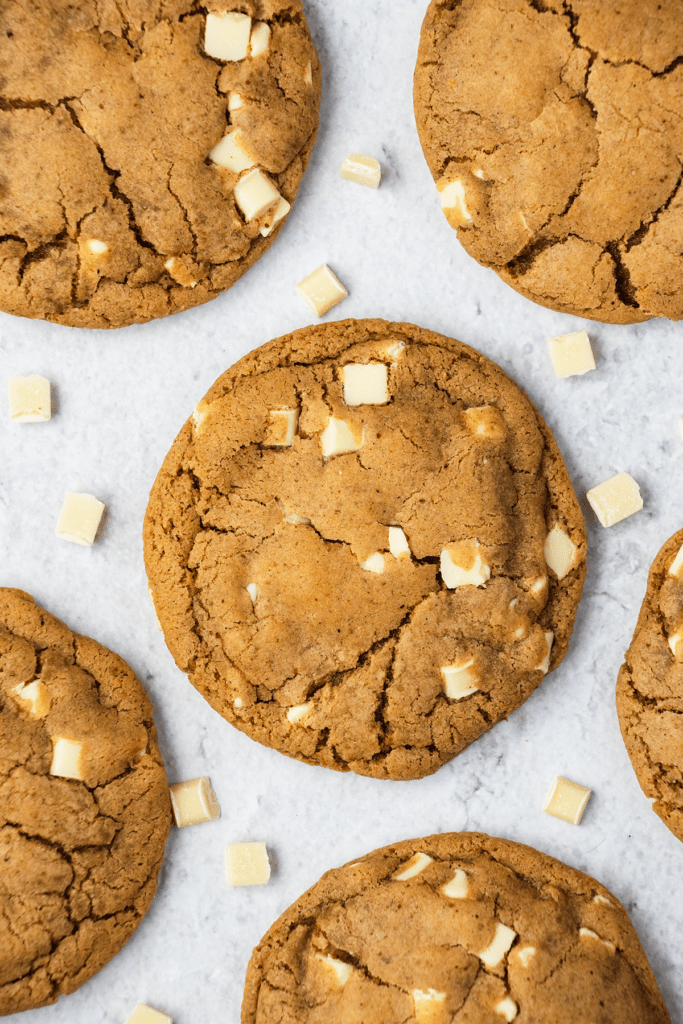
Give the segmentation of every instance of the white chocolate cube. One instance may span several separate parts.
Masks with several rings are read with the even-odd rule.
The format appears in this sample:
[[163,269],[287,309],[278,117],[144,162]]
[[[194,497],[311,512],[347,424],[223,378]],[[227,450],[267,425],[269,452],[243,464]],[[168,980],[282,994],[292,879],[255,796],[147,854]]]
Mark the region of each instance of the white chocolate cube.
[[26,377],[16,377],[10,378],[8,387],[9,397],[9,411],[11,420],[18,423],[39,422],[48,421],[51,417],[51,404],[50,381],[39,375],[33,374]]
[[335,988],[343,988],[354,970],[353,966],[343,961],[337,959],[329,955],[323,955],[318,953],[314,955],[328,970],[331,981]]
[[579,825],[592,790],[559,776],[553,780],[543,806],[543,811],[574,825]]
[[478,954],[480,960],[489,968],[494,968],[500,964],[509,950],[516,936],[516,932],[512,929],[498,921],[496,927],[494,938],[487,948]]
[[463,411],[463,418],[467,427],[471,433],[477,436],[486,437],[492,440],[503,440],[507,435],[507,428],[501,412],[494,406],[482,406],[469,408]]
[[85,240],[84,244],[87,251],[91,256],[101,256],[106,254],[110,248],[104,241],[97,239],[91,238]]
[[643,508],[643,503],[638,484],[629,474],[622,472],[607,480],[588,491],[586,497],[603,527],[609,527],[619,522]]
[[244,106],[244,100],[242,96],[236,92],[230,92],[228,95],[228,111],[232,113]]
[[322,265],[296,285],[296,292],[309,307],[317,317],[322,317],[341,301],[348,296],[348,292],[326,264]]
[[472,225],[473,220],[466,204],[465,189],[460,179],[452,180],[444,178],[437,183],[437,190],[440,196],[442,210],[451,224],[456,227]]
[[43,682],[39,680],[26,684],[19,684],[13,691],[23,710],[37,718],[43,718],[48,712],[50,708],[50,699],[47,688]]
[[68,541],[85,546],[91,546],[95,538],[105,506],[102,502],[90,494],[67,492],[58,520],[55,531],[57,536]]
[[442,550],[440,558],[440,569],[443,580],[447,587],[451,589],[466,585],[482,586],[490,579],[491,573],[490,567],[482,561],[479,550],[479,541],[448,545]]
[[424,990],[416,989],[412,991],[415,1018],[418,1024],[445,1024],[451,1015],[446,1013],[446,993],[430,988]]
[[389,541],[389,549],[391,554],[397,559],[406,556],[411,557],[411,550],[408,541],[404,532],[400,527],[388,527]]
[[271,208],[266,217],[266,223],[260,229],[261,236],[268,237],[274,228],[289,212],[291,208],[291,204],[281,196],[277,203]]
[[198,824],[217,819],[220,815],[220,806],[208,777],[202,777],[169,786],[173,813],[177,827],[193,826]]
[[527,969],[536,952],[536,947],[532,946],[525,946],[523,947],[516,947],[514,953],[519,960],[523,968]]
[[253,57],[260,56],[268,52],[270,43],[271,30],[268,24],[264,22],[256,22],[252,28],[250,40],[250,55]]
[[566,531],[560,524],[556,524],[547,536],[544,546],[544,555],[546,563],[561,581],[574,566],[576,557],[577,547],[569,537]]
[[359,436],[357,430],[352,430],[351,426],[345,421],[334,417],[330,417],[327,425],[320,435],[322,453],[324,458],[329,458],[333,456],[359,450],[363,443],[363,434]]
[[228,11],[214,13],[208,13],[206,19],[204,49],[208,55],[222,61],[229,62],[239,61],[247,57],[251,28],[251,18],[243,13]]
[[61,737],[54,737],[53,742],[53,755],[49,774],[65,778],[83,780],[84,776],[82,763],[83,743]]
[[240,143],[241,134],[238,130],[234,130],[222,138],[210,151],[209,157],[214,164],[238,174],[255,166],[255,162]]
[[172,1018],[166,1014],[145,1004],[139,1003],[135,1008],[125,1024],[173,1024]]
[[343,385],[343,396],[347,406],[357,406],[365,404],[385,404],[389,399],[387,366],[382,363],[372,363],[368,364],[348,364],[342,367],[341,374]]
[[518,1014],[518,1008],[517,1006],[510,996],[506,996],[505,998],[494,1005],[494,1011],[510,1024]]
[[585,927],[581,927],[579,930],[579,936],[581,940],[595,941],[599,942],[609,949],[614,953],[615,949],[614,944],[607,940],[602,939],[597,933]]
[[404,354],[406,347],[405,342],[401,341],[395,342],[387,346],[386,353],[393,361],[398,360]]
[[288,721],[292,724],[298,724],[302,723],[309,713],[311,709],[311,705],[308,703],[304,703],[289,708],[286,714]]
[[226,878],[228,886],[249,886],[266,884],[270,877],[270,866],[265,842],[245,842],[226,845]]
[[192,273],[187,269],[182,260],[177,257],[170,257],[164,264],[164,268],[167,270],[174,281],[184,287],[194,288],[198,282]]
[[234,189],[234,198],[248,223],[262,216],[281,199],[280,194],[266,174],[257,167],[239,179]]
[[581,375],[596,368],[589,338],[586,331],[580,331],[549,339],[547,343],[556,377],[563,378],[575,375]]
[[417,852],[407,861],[402,866],[393,876],[393,879],[399,881],[405,881],[416,876],[422,872],[433,860],[430,856],[422,852]]
[[444,689],[448,698],[454,700],[460,700],[478,691],[480,679],[477,672],[472,668],[475,659],[472,657],[458,664],[441,667],[441,672],[444,678]]
[[307,86],[312,86],[313,77],[312,76],[312,66],[310,60],[305,67],[303,77],[304,81]]
[[352,181],[375,189],[379,186],[381,179],[381,167],[377,160],[363,154],[354,153],[344,160],[341,167],[340,175],[343,179]]
[[269,410],[268,417],[268,424],[264,441],[266,445],[277,447],[288,447],[292,445],[298,428],[299,414],[299,409]]
[[249,583],[245,588],[251,599],[253,605],[256,603],[258,596],[258,586],[253,583]]
[[538,665],[534,666],[536,671],[540,671],[545,675],[549,670],[550,658],[552,647],[554,640],[554,633],[551,631],[545,631],[544,635],[547,647],[546,646],[546,651]]
[[682,545],[677,554],[668,571],[670,575],[677,577],[680,574],[681,568],[683,565],[683,547]]
[[366,559],[360,563],[360,569],[377,574],[383,574],[385,570],[385,560],[384,555],[380,552],[375,552]]
[[469,884],[467,874],[461,869],[456,869],[454,877],[442,887],[440,891],[448,898],[463,899],[467,897],[469,888]]

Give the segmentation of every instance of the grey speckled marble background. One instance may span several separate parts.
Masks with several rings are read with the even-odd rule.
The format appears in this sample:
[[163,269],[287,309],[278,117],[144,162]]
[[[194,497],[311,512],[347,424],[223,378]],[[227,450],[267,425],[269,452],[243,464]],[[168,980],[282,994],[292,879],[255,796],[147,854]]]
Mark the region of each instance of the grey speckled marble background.
[[[137,1000],[159,1006],[179,1024],[237,1023],[244,975],[251,949],[276,916],[327,869],[391,841],[442,831],[476,829],[530,844],[598,877],[627,905],[676,1024],[683,1022],[683,847],[653,814],[637,783],[620,737],[614,702],[615,677],[632,634],[652,559],[662,543],[683,524],[683,447],[677,423],[683,412],[683,326],[657,320],[630,328],[599,325],[552,313],[518,296],[464,253],[442,215],[413,124],[411,78],[426,0],[307,0],[306,11],[325,71],[320,137],[289,223],[270,252],[229,292],[207,306],[153,324],[110,332],[81,331],[0,315],[0,392],[12,374],[44,373],[53,382],[57,409],[48,425],[11,425],[0,404],[0,580],[26,590],[69,625],[116,650],[130,663],[152,695],[170,781],[210,774],[224,812],[217,822],[171,834],[157,899],[126,948],[88,984],[51,1007],[6,1018],[16,1024],[123,1024]],[[305,766],[257,745],[219,719],[177,670],[154,623],[142,561],[141,526],[149,486],[178,429],[215,378],[248,349],[313,321],[293,285],[326,260],[351,293],[326,319],[373,316],[405,320],[457,337],[495,360],[525,388],[554,431],[579,494],[620,470],[629,471],[641,485],[646,508],[631,519],[605,531],[586,507],[591,560],[570,653],[525,706],[429,779],[407,783],[380,782]],[[92,550],[57,540],[55,524],[65,490],[88,490],[107,503],[106,521]],[[224,883],[223,844],[244,839],[265,839],[275,868],[269,886],[230,891]],[[547,337],[587,326],[599,367],[584,377],[556,381],[545,344]],[[583,823],[575,828],[540,812],[553,775],[562,774],[594,789]],[[384,166],[384,182],[377,193],[339,179],[339,165],[353,150],[374,154]]]

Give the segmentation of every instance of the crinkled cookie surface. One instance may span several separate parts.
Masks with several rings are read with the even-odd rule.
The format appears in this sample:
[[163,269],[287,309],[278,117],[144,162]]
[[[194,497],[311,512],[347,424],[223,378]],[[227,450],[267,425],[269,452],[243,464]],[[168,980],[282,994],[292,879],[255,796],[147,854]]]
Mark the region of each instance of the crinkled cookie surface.
[[[521,704],[565,655],[583,583],[586,547],[583,520],[564,462],[549,430],[523,392],[495,364],[459,342],[410,325],[364,320],[305,328],[254,351],[225,373],[197,406],[166,458],[151,492],[144,528],[145,557],[152,598],[168,645],[179,667],[220,714],[252,738],[308,763],[381,778],[410,779],[430,774]],[[381,389],[364,397],[347,391],[347,371]],[[565,554],[560,561],[545,557],[549,532]]]
[[432,0],[423,24],[415,77],[415,114],[424,153],[441,195],[444,212],[467,251],[525,296],[552,309],[613,323],[631,323],[658,316],[683,318],[683,1],[671,0]]
[[647,588],[632,641],[618,676],[617,689],[617,707],[622,735],[639,782],[646,795],[653,800],[653,809],[679,840],[683,841],[683,642],[683,570],[678,555],[683,545],[683,529],[667,541],[656,556],[648,576]]
[[640,943],[627,914],[616,898],[594,879],[528,847],[474,833],[436,835],[386,847],[328,873],[286,911],[255,948],[247,972],[241,1024],[429,1024],[500,1024],[505,1021],[563,1024],[667,1024],[670,1019]]
[[321,76],[320,67],[299,0],[247,0],[237,6],[260,31],[258,53],[233,62],[213,58],[204,51],[206,16],[232,6],[211,1],[204,6],[188,0],[87,0],[83,3],[10,0],[0,5],[0,308],[7,312],[77,326],[110,328],[146,321],[206,302],[231,286],[271,244],[285,220],[273,225],[273,209],[249,221],[235,200],[234,188],[241,174],[212,162],[208,155],[227,133],[238,130],[243,148],[291,205],[309,159],[317,128]]
[[[48,1004],[82,985],[117,953],[136,929],[154,896],[170,824],[170,800],[149,699],[134,674],[121,658],[88,638],[75,634],[21,591],[0,588],[0,1016]],[[74,769],[73,745],[64,753],[64,740],[81,747]],[[65,771],[81,775],[81,779],[54,773]]]

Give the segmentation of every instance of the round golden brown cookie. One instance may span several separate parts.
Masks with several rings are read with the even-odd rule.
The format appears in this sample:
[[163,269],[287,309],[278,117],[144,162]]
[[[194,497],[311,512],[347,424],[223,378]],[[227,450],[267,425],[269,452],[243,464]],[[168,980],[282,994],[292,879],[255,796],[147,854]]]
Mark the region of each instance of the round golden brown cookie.
[[591,877],[529,847],[475,833],[453,833],[396,843],[326,874],[279,918],[254,950],[247,973],[241,1024],[407,1024],[497,1024],[514,1021],[562,1024],[668,1024],[670,1019],[635,930],[620,902]]
[[610,323],[632,323],[658,316],[683,318],[683,1],[675,0],[432,0],[423,23],[414,84],[415,116],[424,153],[439,190],[444,213],[468,253],[526,297],[552,309]]
[[683,674],[683,529],[667,541],[656,556],[649,573],[646,592],[632,641],[618,676],[616,698],[621,732],[639,782],[645,794],[654,800],[653,809],[679,840],[683,839]]
[[220,377],[196,408],[165,459],[151,493],[144,528],[145,556],[151,593],[166,641],[178,665],[219,713],[252,738],[310,764],[382,778],[405,779],[427,776],[524,702],[566,652],[583,583],[586,545],[583,519],[564,463],[551,433],[523,392],[492,362],[462,343],[408,324],[363,319],[308,327],[256,349]]
[[5,312],[76,326],[108,328],[143,322],[204,303],[232,285],[268,249],[283,225],[309,159],[317,128],[321,78],[320,67],[299,0],[214,0],[201,7],[191,0],[84,0],[11,0],[0,7],[0,304]]
[[73,633],[24,592],[0,587],[0,911],[0,1016],[56,1002],[61,994],[73,992],[101,968],[121,949],[139,924],[154,896],[171,819],[169,794],[150,702],[137,677],[120,657],[90,639]]

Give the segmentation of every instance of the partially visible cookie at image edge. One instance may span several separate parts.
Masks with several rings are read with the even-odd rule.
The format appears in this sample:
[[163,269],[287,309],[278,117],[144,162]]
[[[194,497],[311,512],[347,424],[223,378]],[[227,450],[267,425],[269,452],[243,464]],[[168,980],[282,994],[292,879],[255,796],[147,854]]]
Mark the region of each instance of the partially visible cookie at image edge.
[[381,1024],[517,1021],[551,1021],[566,1024],[669,1024],[670,1018],[637,935],[624,908],[611,893],[591,877],[529,847],[477,833],[446,833],[384,847],[326,874],[283,913],[254,950],[247,971],[241,1017],[242,1024],[278,1024],[286,1019],[305,1024],[341,1024],[348,1021]]
[[0,587],[0,929],[0,1016],[56,1002],[59,996],[74,991],[105,965],[127,942],[153,901],[171,821],[170,799],[150,700],[133,672],[120,657],[94,641],[74,633],[22,591]]
[[652,808],[677,838],[683,841],[683,722],[681,713],[683,709],[683,556],[679,557],[683,544],[683,530],[679,530],[665,543],[656,556],[649,571],[646,591],[630,646],[618,676],[616,698],[621,732],[635,772],[644,793],[653,801]]
[[440,194],[443,211],[468,253],[526,297],[552,309],[610,323],[634,323],[654,317],[683,318],[683,65],[683,3],[679,0],[571,0],[431,0],[422,28],[414,84],[415,117],[424,154]]
[[583,519],[565,464],[550,431],[522,390],[491,361],[462,343],[409,324],[362,319],[308,327],[256,349],[218,379],[181,430],[153,485],[144,525],[144,550],[151,595],[170,651],[195,686],[223,717],[258,741],[308,763],[381,778],[408,779],[429,775],[522,704],[566,654],[585,574],[586,543]]
[[81,3],[13,0],[0,13],[0,310],[74,326],[109,328],[144,322],[204,303],[231,286],[269,247],[283,226],[307,165],[317,131],[322,72],[299,0],[246,0],[234,11],[231,2],[211,2],[199,9],[191,0],[141,0],[125,5],[91,0]]

